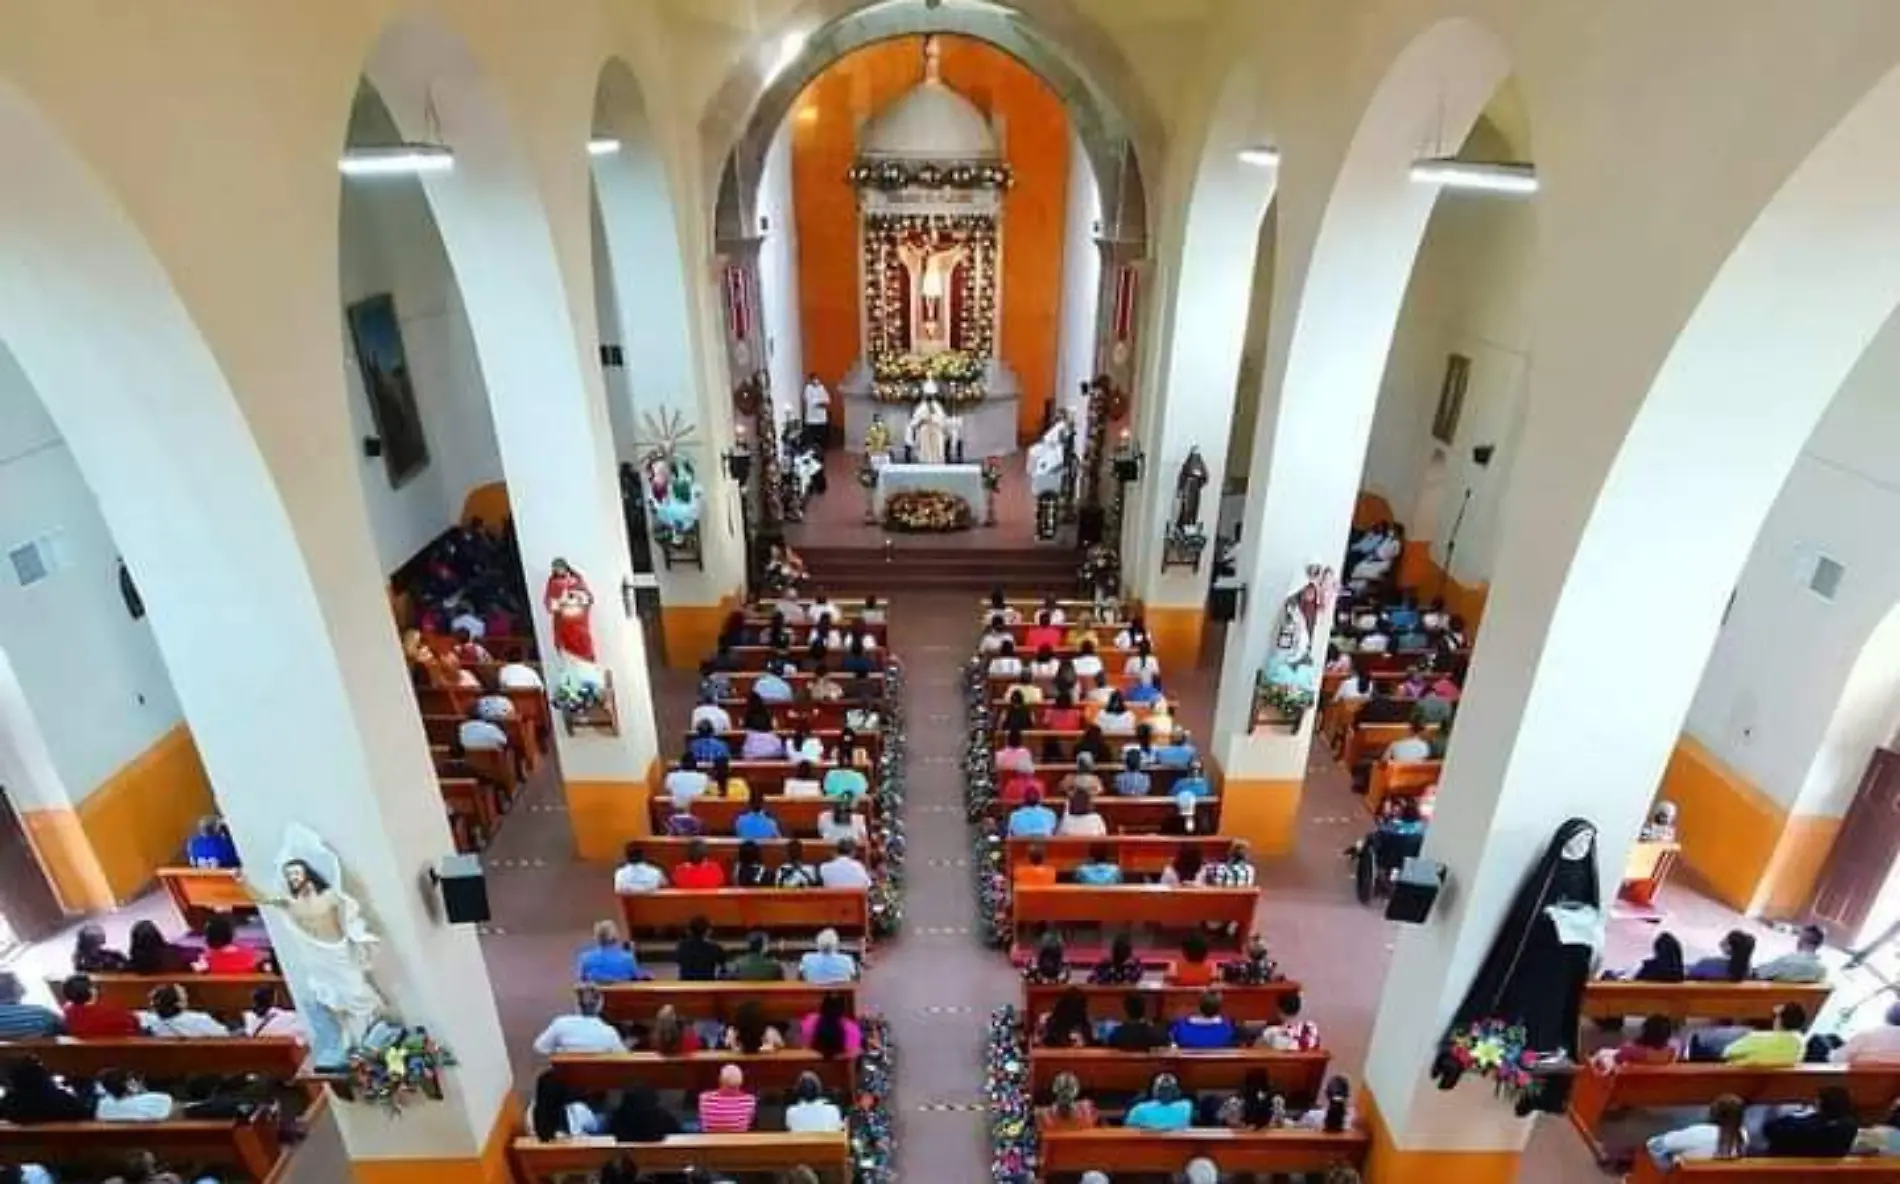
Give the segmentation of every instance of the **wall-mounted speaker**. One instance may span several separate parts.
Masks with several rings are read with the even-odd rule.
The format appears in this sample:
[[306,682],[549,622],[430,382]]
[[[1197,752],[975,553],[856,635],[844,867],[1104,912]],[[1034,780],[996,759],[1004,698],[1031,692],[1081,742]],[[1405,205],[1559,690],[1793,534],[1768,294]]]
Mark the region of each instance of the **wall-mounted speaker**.
[[371,459],[380,458],[383,454],[383,442],[379,437],[367,436],[362,439],[362,446],[365,457]]
[[1428,918],[1443,884],[1446,873],[1444,866],[1436,861],[1419,857],[1412,857],[1405,860],[1395,879],[1385,914],[1387,920],[1422,925]]
[[1214,621],[1226,623],[1238,619],[1241,611],[1245,585],[1237,581],[1216,580],[1210,589],[1208,615]]
[[458,854],[443,857],[433,876],[439,886],[447,919],[451,924],[476,924],[488,922],[491,914],[486,892],[485,875],[478,856],[470,854]]
[[1488,466],[1495,453],[1495,445],[1486,444],[1473,447],[1472,453],[1473,462],[1480,467]]

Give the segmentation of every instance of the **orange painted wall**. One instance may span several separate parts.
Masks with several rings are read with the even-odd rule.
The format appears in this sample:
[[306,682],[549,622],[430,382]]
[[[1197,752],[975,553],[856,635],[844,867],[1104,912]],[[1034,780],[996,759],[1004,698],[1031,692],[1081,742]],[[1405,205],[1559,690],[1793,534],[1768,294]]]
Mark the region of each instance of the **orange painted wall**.
[[[1069,156],[1069,122],[1062,102],[1033,71],[1003,52],[973,38],[941,37],[943,80],[992,117],[1002,116],[1006,154],[1017,180],[1004,205],[1001,352],[1023,384],[1018,433],[1026,436],[1039,426],[1055,382]],[[831,385],[842,379],[859,350],[858,227],[855,193],[844,178],[855,155],[858,126],[922,79],[922,38],[907,37],[866,46],[838,60],[809,84],[792,108],[792,177],[798,236],[799,295],[805,364]]]

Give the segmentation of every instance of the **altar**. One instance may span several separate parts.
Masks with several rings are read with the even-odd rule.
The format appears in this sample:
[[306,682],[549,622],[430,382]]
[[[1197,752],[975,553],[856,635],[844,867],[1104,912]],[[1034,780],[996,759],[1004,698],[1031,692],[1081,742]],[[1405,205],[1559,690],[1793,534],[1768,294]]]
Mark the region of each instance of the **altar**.
[[898,493],[925,490],[947,493],[962,498],[970,507],[976,521],[981,522],[988,516],[988,494],[983,484],[981,465],[973,463],[933,465],[892,463],[879,468],[872,498],[872,512],[879,521],[883,520],[887,498]]
[[[971,462],[1018,453],[1018,411],[1021,388],[1014,373],[1000,363],[986,368],[986,395],[980,402],[962,404],[948,410],[962,420],[963,455]],[[855,453],[864,451],[864,441],[874,416],[881,415],[900,448],[905,426],[915,409],[915,402],[892,403],[876,397],[870,367],[861,360],[838,386],[839,401],[843,406],[845,448]]]

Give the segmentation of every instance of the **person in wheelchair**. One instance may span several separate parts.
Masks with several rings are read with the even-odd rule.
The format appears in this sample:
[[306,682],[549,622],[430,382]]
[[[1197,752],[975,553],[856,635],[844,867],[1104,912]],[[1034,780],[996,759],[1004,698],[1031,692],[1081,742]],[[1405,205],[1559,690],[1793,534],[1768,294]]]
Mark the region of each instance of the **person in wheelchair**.
[[1417,856],[1421,851],[1427,828],[1427,822],[1418,797],[1401,796],[1387,799],[1383,804],[1382,814],[1371,833],[1346,851],[1354,863],[1357,894],[1362,903],[1369,903],[1375,895],[1385,895],[1405,859]]

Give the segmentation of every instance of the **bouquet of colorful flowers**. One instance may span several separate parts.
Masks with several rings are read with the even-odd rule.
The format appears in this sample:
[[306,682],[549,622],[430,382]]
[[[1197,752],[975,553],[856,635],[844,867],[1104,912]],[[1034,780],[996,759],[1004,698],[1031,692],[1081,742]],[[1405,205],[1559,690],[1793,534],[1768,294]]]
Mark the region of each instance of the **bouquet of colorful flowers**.
[[1026,1184],[1036,1178],[1039,1149],[1032,1099],[1029,1090],[1029,1060],[1023,1039],[1021,1020],[1014,1006],[1004,1006],[992,1014],[985,1052],[987,1105],[992,1152],[992,1184]]
[[550,702],[555,709],[565,714],[572,714],[592,710],[605,704],[606,684],[598,668],[585,663],[571,661],[564,663],[549,691]]
[[370,1040],[350,1051],[346,1067],[346,1080],[339,1091],[349,1100],[373,1103],[395,1115],[417,1097],[440,1101],[443,1096],[441,1070],[456,1063],[451,1053],[435,1042],[424,1027],[398,1028],[382,1025],[372,1032]]
[[889,1184],[896,1179],[894,1168],[895,1138],[890,1107],[894,1074],[894,1055],[888,1021],[876,1014],[861,1018],[862,1048],[858,1065],[859,1095],[850,1115],[848,1126],[854,1171],[854,1184]]
[[920,533],[946,533],[968,529],[973,525],[974,515],[968,502],[960,496],[939,490],[906,490],[890,496],[885,503],[885,525],[889,529]]
[[1008,879],[1005,870],[1006,845],[1000,827],[994,820],[986,818],[976,826],[972,864],[976,878],[981,936],[991,947],[1003,949],[1011,945],[1013,926]]
[[1282,683],[1269,683],[1262,678],[1257,687],[1257,703],[1269,709],[1283,719],[1297,721],[1315,705],[1316,698],[1313,692],[1303,687]]
[[1526,1048],[1527,1033],[1524,1027],[1498,1018],[1485,1018],[1455,1029],[1448,1035],[1442,1052],[1461,1070],[1492,1078],[1499,1092],[1519,1096],[1536,1089],[1532,1071],[1536,1060],[1535,1054]]

